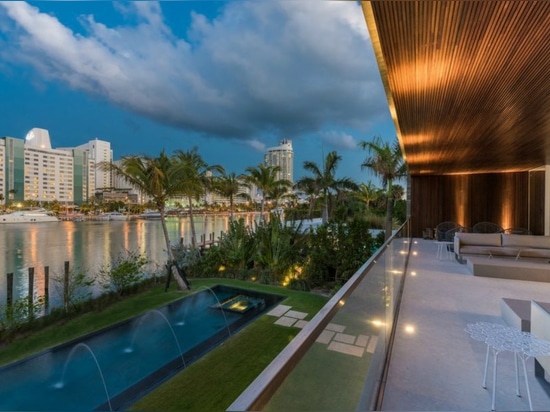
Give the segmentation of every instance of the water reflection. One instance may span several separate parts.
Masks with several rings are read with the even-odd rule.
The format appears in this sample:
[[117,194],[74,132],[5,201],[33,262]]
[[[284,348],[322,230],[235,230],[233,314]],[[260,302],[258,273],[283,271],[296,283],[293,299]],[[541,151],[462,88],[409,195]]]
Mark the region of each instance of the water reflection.
[[[50,276],[50,291],[52,302],[55,306],[55,290],[52,286],[52,278],[62,274],[65,261],[70,261],[70,268],[80,268],[94,276],[101,267],[107,264],[126,250],[145,254],[151,263],[149,270],[164,266],[167,254],[160,220],[132,220],[128,221],[94,221],[0,225],[0,304],[5,304],[7,295],[7,273],[14,273],[14,300],[28,295],[28,267],[34,267],[34,296],[43,295],[45,286],[44,279],[44,267],[48,265]],[[199,215],[194,218],[198,241],[203,235],[208,239],[213,233],[215,238],[228,229],[229,220],[228,216],[213,216]],[[185,243],[191,243],[190,223],[188,218],[167,218],[167,226],[170,239],[174,244],[183,237]],[[251,226],[257,217],[253,215],[249,214],[240,216]]]

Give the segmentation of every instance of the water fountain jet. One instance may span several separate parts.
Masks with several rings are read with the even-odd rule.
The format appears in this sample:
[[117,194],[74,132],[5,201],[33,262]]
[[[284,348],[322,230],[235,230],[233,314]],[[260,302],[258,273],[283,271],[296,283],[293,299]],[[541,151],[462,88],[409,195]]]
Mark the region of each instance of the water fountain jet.
[[104,377],[104,376],[98,361],[97,358],[92,350],[87,344],[80,342],[73,347],[70,352],[65,362],[61,378],[58,382],[52,386],[57,389],[62,389],[65,385],[64,380],[67,368],[73,356],[77,349],[81,347],[86,349],[91,355],[96,365],[100,375],[105,392],[109,406],[109,411],[113,411],[110,398]]
[[140,318],[138,323],[135,329],[130,346],[125,348],[123,351],[125,353],[133,353],[133,348],[137,334],[142,323],[146,317],[150,314],[156,314],[161,316],[169,327],[178,349],[184,368],[186,365],[182,350],[179,341],[171,324],[167,317],[160,311],[156,309],[152,309],[146,313]]

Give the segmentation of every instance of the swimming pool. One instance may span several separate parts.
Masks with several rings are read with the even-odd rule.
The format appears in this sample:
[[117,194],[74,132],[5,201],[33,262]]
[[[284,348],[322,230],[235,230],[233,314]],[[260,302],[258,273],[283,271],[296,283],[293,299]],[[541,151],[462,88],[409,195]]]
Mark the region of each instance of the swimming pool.
[[4,367],[0,369],[0,410],[31,410],[36,411],[67,410],[124,409],[166,379],[172,376],[227,339],[236,331],[281,301],[285,297],[232,287],[218,285],[203,290],[129,320],[117,324]]

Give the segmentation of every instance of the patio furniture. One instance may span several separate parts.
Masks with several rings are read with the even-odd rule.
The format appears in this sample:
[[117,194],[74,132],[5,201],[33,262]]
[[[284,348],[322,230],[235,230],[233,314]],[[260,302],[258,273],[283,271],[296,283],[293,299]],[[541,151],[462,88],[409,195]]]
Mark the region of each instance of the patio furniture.
[[533,258],[550,259],[550,236],[523,235],[496,233],[467,233],[457,232],[454,237],[454,252],[462,258],[471,255],[483,255],[492,257],[499,256],[515,257],[517,260],[521,258]]
[[503,259],[496,258],[490,259],[485,256],[481,257],[477,256],[467,256],[466,263],[468,269],[474,276],[503,279],[528,281],[539,282],[550,282],[550,265],[546,260],[541,262],[536,262],[525,260]]
[[[550,303],[531,300],[531,333],[542,339],[550,340]],[[550,356],[535,356],[535,376],[544,379],[550,372]]]
[[446,241],[446,234],[449,230],[462,227],[456,222],[452,221],[446,221],[438,224],[436,228],[436,240],[439,241]]
[[505,229],[504,233],[507,234],[526,235],[532,235],[532,232],[529,230],[525,228],[522,228],[518,227],[516,228],[511,228]]
[[526,388],[530,410],[532,411],[533,409],[529,385],[525,362],[531,357],[550,356],[550,342],[539,338],[528,332],[523,332],[518,329],[499,324],[486,322],[479,322],[472,324],[467,324],[465,331],[475,340],[484,342],[487,346],[483,383],[483,388],[486,388],[486,382],[489,352],[492,350],[494,359],[493,370],[493,385],[491,410],[495,411],[496,395],[497,369],[498,357],[500,353],[508,351],[514,353],[515,358],[516,376],[516,395],[520,396],[518,359],[521,361],[523,369]]
[[439,260],[452,260],[453,254],[453,253],[450,249],[450,247],[452,247],[453,242],[441,241],[435,241],[436,244],[438,248],[437,250],[436,259]]
[[504,229],[499,225],[495,223],[491,222],[479,222],[474,225],[472,229],[474,233],[503,233]]

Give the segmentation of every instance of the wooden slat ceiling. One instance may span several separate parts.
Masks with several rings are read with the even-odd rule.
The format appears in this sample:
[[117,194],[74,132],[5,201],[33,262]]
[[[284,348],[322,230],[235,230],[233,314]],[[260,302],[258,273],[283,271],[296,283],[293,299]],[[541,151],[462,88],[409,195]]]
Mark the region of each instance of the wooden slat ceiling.
[[442,174],[496,172],[532,169],[550,163],[550,1],[397,1],[381,0],[362,3],[395,125],[411,174]]

